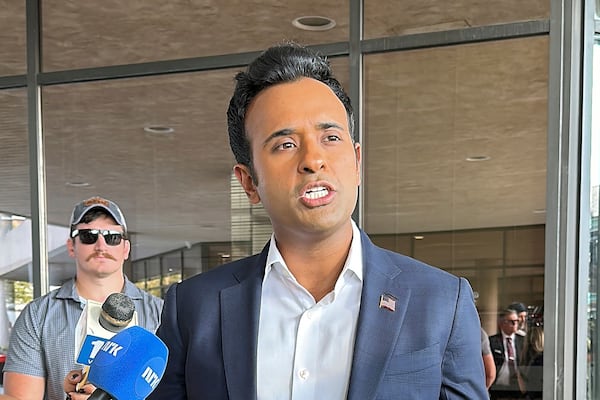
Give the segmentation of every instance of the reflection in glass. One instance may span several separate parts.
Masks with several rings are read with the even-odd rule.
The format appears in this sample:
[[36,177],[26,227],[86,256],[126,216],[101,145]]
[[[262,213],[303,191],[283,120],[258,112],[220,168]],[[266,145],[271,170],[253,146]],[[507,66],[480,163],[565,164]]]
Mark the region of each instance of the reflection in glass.
[[1,56],[0,67],[0,76],[5,76],[25,74],[27,70],[26,61],[26,16],[25,12],[26,6],[26,1],[14,1],[3,1],[1,4],[2,12],[0,12],[0,52]]
[[550,18],[550,1],[546,0],[506,0],[496,3],[483,2],[476,0],[465,0],[450,2],[442,0],[412,0],[399,2],[394,0],[376,1],[364,1],[365,38],[372,38],[459,29],[489,25]]
[[497,332],[497,312],[514,302],[522,302],[530,315],[543,308],[545,222],[548,48],[548,39],[542,37],[439,48],[370,55],[365,57],[365,103],[364,180],[365,228],[377,243],[469,279],[478,298],[477,303],[483,327],[490,336]]
[[[293,40],[306,45],[348,41],[348,1],[338,0],[325,2],[301,0],[286,1],[284,6],[280,1],[268,0],[241,3],[237,2],[192,1],[166,2],[162,0],[99,1],[87,0],[70,1],[58,0],[44,0],[42,10],[42,42],[44,46],[42,67],[47,71],[115,65],[236,53],[262,50],[278,42]],[[304,30],[293,25],[294,20],[304,16],[321,16],[335,20],[335,25],[330,29],[321,31],[312,29]]]

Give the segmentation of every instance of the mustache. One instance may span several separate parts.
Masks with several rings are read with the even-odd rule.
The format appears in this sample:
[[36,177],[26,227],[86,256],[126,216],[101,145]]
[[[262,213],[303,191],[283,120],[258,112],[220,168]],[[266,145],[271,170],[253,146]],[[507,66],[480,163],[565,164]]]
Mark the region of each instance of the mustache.
[[102,252],[94,252],[96,253],[92,253],[86,260],[87,261],[91,260],[92,258],[99,257],[103,257],[111,260],[116,261],[115,257],[113,257],[110,253]]

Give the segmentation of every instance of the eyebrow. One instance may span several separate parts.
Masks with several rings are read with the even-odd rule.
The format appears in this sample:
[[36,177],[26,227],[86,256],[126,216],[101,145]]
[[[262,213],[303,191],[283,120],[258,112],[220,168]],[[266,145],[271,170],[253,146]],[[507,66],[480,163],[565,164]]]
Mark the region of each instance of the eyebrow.
[[[293,134],[296,130],[289,128],[285,128],[274,132],[270,135],[264,140],[263,144],[266,145],[271,141],[276,138],[280,137],[289,136]],[[331,128],[335,128],[344,131],[344,128],[340,125],[336,123],[332,122],[323,122],[315,125],[318,130],[325,130]]]
[[338,124],[333,122],[325,122],[317,124],[317,127],[321,130],[323,130],[331,128],[336,128],[342,130],[344,130],[344,128]]
[[274,132],[270,135],[264,140],[263,145],[267,145],[268,143],[274,139],[279,137],[290,136],[295,131],[292,129],[286,128]]

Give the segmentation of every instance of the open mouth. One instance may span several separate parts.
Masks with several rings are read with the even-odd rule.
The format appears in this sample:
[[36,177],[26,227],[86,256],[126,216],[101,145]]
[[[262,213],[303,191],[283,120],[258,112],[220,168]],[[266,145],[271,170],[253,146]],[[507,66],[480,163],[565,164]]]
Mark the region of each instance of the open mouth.
[[304,197],[305,197],[312,200],[322,198],[328,195],[329,191],[326,187],[322,186],[318,186],[310,189],[305,192]]

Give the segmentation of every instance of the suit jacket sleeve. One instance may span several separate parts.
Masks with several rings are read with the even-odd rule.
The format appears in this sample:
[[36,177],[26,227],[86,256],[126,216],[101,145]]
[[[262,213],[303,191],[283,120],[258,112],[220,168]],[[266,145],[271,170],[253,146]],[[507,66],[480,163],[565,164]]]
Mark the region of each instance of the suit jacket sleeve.
[[164,375],[155,391],[151,393],[149,399],[168,399],[173,400],[182,399],[186,399],[185,366],[185,357],[187,353],[184,347],[178,324],[177,301],[177,283],[168,290],[165,299],[161,320],[161,324],[156,333],[167,345],[169,350],[167,366]]
[[485,376],[481,352],[480,331],[481,327],[478,315],[472,297],[472,290],[467,280],[460,278],[460,284],[454,319],[448,343],[445,350],[442,363],[442,386],[439,399],[449,400],[454,399],[487,399],[488,395],[485,389]]

